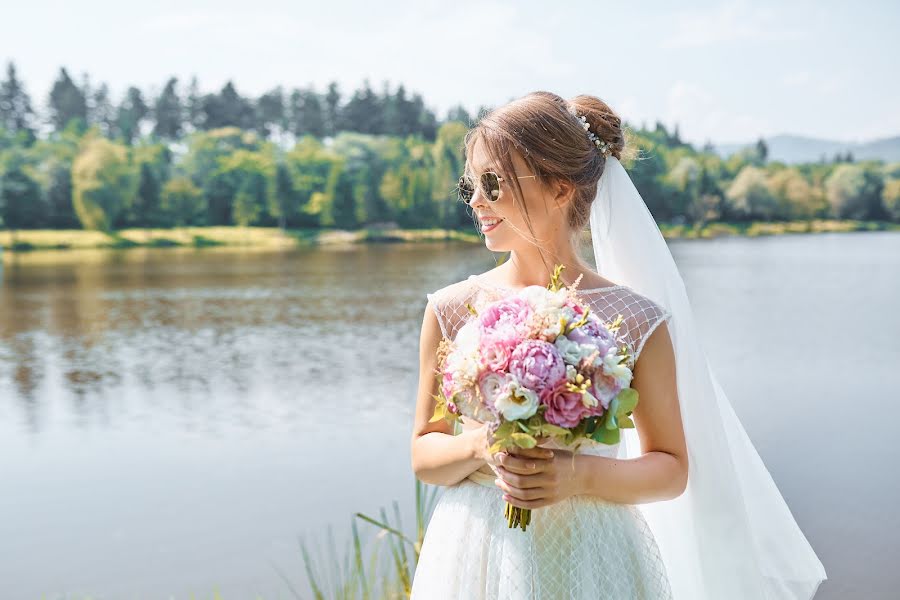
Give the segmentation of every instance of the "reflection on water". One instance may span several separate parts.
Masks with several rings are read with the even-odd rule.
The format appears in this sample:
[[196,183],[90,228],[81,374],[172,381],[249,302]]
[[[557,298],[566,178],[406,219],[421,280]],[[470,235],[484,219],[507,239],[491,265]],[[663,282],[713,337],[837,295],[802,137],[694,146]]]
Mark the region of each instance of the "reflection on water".
[[[217,588],[228,597],[283,597],[287,590],[269,561],[303,581],[296,534],[322,535],[330,523],[340,537],[354,511],[373,513],[396,498],[412,515],[412,482],[408,452],[425,293],[493,266],[492,254],[477,245],[435,243],[293,250],[149,249],[6,253],[0,292],[0,524],[0,556],[0,587],[16,598],[66,592],[120,597],[207,594]],[[886,477],[900,457],[891,436],[900,409],[884,402],[900,384],[896,370],[898,319],[894,306],[900,294],[900,236],[892,232],[673,242],[671,246],[686,281],[704,346],[719,379],[829,574],[817,598],[841,598],[865,588],[872,598],[887,596],[900,582],[887,562],[897,551],[899,482]],[[848,494],[859,511],[846,509]],[[860,408],[847,412],[848,397]]]

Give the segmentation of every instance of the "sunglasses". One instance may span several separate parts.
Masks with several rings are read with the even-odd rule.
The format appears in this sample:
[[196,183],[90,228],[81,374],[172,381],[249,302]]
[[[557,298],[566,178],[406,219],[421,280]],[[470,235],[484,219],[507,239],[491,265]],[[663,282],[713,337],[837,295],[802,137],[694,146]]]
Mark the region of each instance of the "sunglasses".
[[[478,184],[485,198],[491,203],[495,202],[500,198],[501,192],[501,183],[505,180],[493,171],[486,171],[479,176],[478,180]],[[464,175],[459,178],[457,187],[459,200],[469,205],[475,194],[476,188],[474,183],[471,178]],[[536,178],[536,175],[527,175],[523,176],[517,176],[517,179],[528,178]]]

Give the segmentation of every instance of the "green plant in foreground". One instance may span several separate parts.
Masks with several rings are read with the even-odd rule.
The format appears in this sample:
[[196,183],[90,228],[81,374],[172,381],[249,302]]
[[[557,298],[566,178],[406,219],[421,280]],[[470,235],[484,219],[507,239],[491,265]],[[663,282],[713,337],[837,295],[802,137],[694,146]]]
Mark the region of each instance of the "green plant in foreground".
[[[409,598],[415,567],[418,562],[428,520],[436,502],[438,489],[415,479],[415,505],[416,525],[415,540],[404,533],[397,501],[393,501],[393,524],[384,508],[380,508],[380,520],[356,512],[354,516],[377,527],[378,531],[367,545],[363,543],[355,518],[351,524],[352,537],[342,560],[338,554],[331,525],[328,526],[327,556],[314,557],[301,537],[300,542],[301,551],[312,597],[316,600],[368,600],[372,599],[389,600]],[[273,564],[280,577],[285,581],[293,597],[300,599],[308,596],[300,594],[283,572]],[[389,560],[380,551],[386,542],[390,551]],[[363,559],[368,551],[368,560]]]

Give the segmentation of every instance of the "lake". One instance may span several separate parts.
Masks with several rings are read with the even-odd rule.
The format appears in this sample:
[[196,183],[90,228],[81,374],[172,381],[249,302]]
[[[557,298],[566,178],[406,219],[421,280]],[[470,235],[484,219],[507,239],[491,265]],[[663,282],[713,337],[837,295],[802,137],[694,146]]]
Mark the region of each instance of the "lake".
[[[330,526],[340,544],[346,539],[354,511],[374,515],[397,499],[408,531],[413,527],[414,481],[409,462],[409,439],[415,399],[419,333],[427,292],[494,266],[494,255],[480,245],[436,242],[275,251],[219,248],[182,248],[5,253],[0,299],[0,598],[168,598],[209,597],[218,589],[226,599],[292,597],[276,568],[301,589],[304,578],[298,537],[323,544]],[[862,232],[669,242],[686,282],[703,345],[720,381],[800,525],[829,572],[816,598],[895,598],[900,576],[895,566],[900,547],[900,479],[897,475],[900,372],[900,317],[895,309],[900,295],[900,232]]]

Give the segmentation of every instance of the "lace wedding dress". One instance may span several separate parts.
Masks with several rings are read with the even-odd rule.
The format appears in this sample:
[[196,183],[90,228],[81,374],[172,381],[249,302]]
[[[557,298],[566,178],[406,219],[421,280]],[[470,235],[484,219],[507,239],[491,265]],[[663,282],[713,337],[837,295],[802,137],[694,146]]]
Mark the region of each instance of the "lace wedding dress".
[[[526,531],[509,528],[504,517],[503,491],[493,483],[497,473],[487,463],[459,483],[445,488],[429,521],[412,583],[411,600],[598,600],[659,600],[673,598],[668,578],[657,544],[639,506],[609,502],[593,496],[577,496],[534,510]],[[653,301],[622,285],[578,290],[581,297],[602,320],[612,323],[621,313],[623,321],[618,333],[631,348],[634,366],[649,335],[672,314]],[[471,315],[465,305],[479,306],[515,291],[486,282],[478,275],[426,294],[434,308],[444,336],[450,340]],[[576,452],[611,457],[624,457],[619,444],[607,445],[586,440]],[[570,449],[552,440],[543,447]],[[472,420],[463,423],[462,428],[479,426]]]

